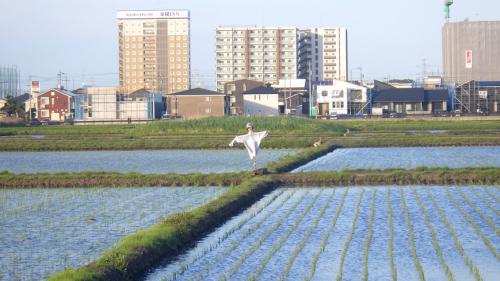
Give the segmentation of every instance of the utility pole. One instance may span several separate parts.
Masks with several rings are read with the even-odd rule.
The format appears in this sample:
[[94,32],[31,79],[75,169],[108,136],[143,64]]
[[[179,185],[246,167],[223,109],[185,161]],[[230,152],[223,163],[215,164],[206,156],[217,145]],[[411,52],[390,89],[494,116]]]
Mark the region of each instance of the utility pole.
[[308,67],[309,93],[309,116],[312,117],[312,111],[314,107],[314,96],[312,90],[312,75],[311,62],[312,58],[311,56],[311,60],[308,61]]

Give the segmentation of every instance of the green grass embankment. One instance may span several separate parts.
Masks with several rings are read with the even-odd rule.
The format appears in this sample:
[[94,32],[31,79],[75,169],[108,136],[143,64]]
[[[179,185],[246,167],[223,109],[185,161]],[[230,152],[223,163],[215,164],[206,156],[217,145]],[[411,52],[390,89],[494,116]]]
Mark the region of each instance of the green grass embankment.
[[0,188],[60,188],[83,187],[140,187],[163,186],[232,186],[237,185],[250,177],[250,173],[230,173],[208,174],[150,174],[128,173],[102,172],[62,173],[48,174],[50,173],[30,174],[15,174],[7,172],[0,172]]
[[402,169],[378,170],[353,170],[337,172],[315,172],[284,174],[277,175],[274,177],[281,185],[292,186],[333,186],[356,185],[457,185],[465,185],[469,184],[473,185],[496,184],[500,184],[500,168],[489,167],[487,168],[461,168],[457,169],[441,168],[420,168],[408,170]]
[[[340,146],[350,147],[371,146],[424,146],[447,145],[500,145],[500,122],[496,120],[458,120],[445,118],[438,120],[381,119],[377,120],[319,120],[285,116],[281,117],[218,117],[195,120],[178,120],[156,121],[149,124],[62,126],[17,127],[0,127],[0,151],[113,150],[164,149],[201,149],[228,148],[227,144],[236,135],[247,133],[244,128],[246,122],[253,122],[257,131],[268,130],[271,134],[262,144],[262,148],[298,148],[309,147],[321,137]],[[348,128],[350,132],[344,136]]]
[[274,162],[268,164],[267,167],[269,173],[282,173],[289,172],[315,159],[325,155],[334,150],[334,149],[338,147],[330,143],[325,143],[317,147],[311,147],[293,155],[286,156],[281,159]]
[[233,187],[216,199],[205,205],[187,212],[178,213],[151,227],[128,236],[119,243],[116,248],[106,253],[101,257],[88,265],[76,270],[67,270],[53,276],[48,280],[105,280],[110,281],[117,280],[137,280],[148,270],[166,258],[173,257],[185,249],[195,241],[201,239],[203,235],[213,230],[230,218],[259,200],[265,194],[271,191],[276,187],[275,182],[269,177],[252,178],[238,186]]

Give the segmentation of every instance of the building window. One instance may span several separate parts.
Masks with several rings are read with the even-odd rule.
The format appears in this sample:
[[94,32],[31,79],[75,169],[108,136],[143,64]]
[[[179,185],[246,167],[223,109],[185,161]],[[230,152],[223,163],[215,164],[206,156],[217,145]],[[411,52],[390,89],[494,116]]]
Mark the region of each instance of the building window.
[[344,108],[344,103],[342,100],[340,103],[340,108]]
[[335,103],[336,102],[332,102],[332,108],[336,108]]
[[211,101],[211,97],[207,97],[205,98],[206,102],[210,102]]
[[49,111],[47,110],[41,110],[41,117],[49,117]]
[[49,98],[47,97],[41,97],[41,105],[42,107],[48,105],[49,103]]
[[328,92],[326,91],[322,91],[321,93],[323,97],[326,97],[328,94]]

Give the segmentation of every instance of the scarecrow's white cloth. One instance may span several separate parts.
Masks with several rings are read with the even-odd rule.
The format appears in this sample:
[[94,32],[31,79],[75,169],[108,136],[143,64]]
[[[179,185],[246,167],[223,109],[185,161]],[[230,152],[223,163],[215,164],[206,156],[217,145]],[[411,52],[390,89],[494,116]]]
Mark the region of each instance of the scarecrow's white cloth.
[[233,139],[229,145],[229,146],[233,146],[235,142],[239,143],[243,143],[246,148],[250,158],[253,160],[255,159],[259,150],[260,142],[261,144],[262,139],[268,136],[268,132],[266,131],[260,132],[256,132],[250,131],[248,134],[244,135],[237,136]]

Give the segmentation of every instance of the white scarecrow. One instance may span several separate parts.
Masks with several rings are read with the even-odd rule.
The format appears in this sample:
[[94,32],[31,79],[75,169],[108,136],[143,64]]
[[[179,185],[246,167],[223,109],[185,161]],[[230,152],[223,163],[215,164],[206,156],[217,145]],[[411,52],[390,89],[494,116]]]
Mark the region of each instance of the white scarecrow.
[[256,157],[258,153],[260,144],[263,138],[268,137],[268,131],[256,132],[253,131],[254,127],[251,123],[247,123],[246,126],[248,133],[244,135],[237,136],[230,142],[229,146],[233,147],[235,142],[239,143],[243,143],[248,152],[249,156],[252,161],[254,173],[256,170]]

